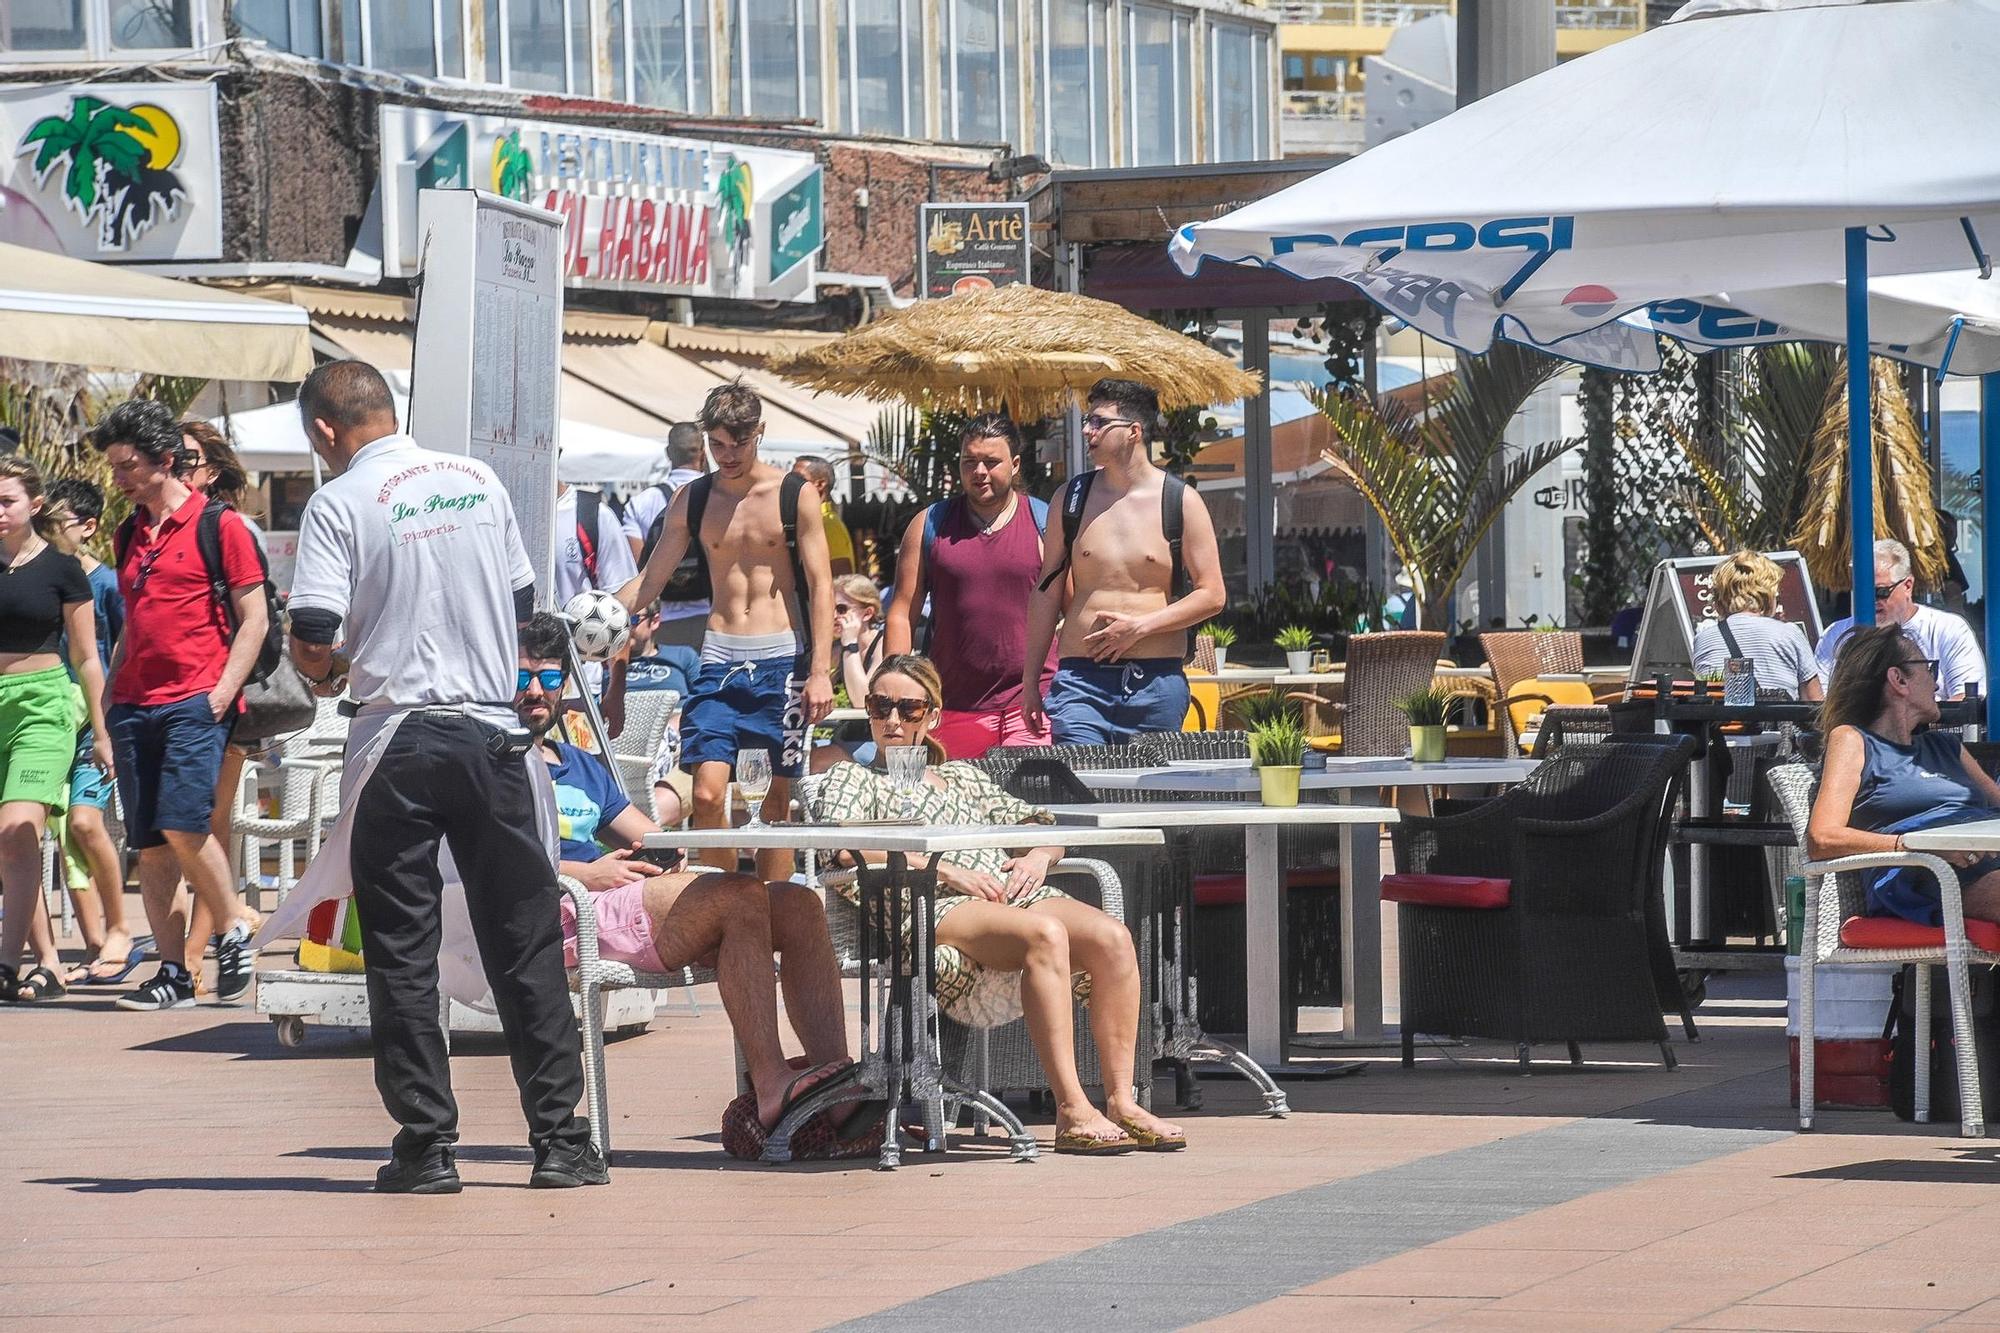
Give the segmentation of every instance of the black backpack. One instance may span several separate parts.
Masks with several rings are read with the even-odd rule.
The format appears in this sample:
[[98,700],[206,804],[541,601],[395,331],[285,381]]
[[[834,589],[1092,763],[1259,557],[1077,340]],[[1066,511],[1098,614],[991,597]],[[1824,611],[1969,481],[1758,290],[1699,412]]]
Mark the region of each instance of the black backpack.
[[[1892,999],[1883,1034],[1890,1043],[1889,1091],[1892,1109],[1899,1118],[1909,1122],[1915,1119],[1915,965],[1904,965],[1892,982]],[[1940,968],[1931,985],[1930,1113],[1933,1124],[1961,1118],[1958,1078],[1958,1055],[1946,981]],[[1993,967],[1975,966],[1969,969],[1977,1067],[1983,1111],[1989,1123],[2000,1118],[2000,1018],[1995,1005],[1996,974]]]
[[[780,501],[780,520],[794,579],[800,619],[798,630],[802,652],[811,652],[811,638],[809,589],[798,552],[797,529],[801,493],[807,484],[806,479],[797,472],[787,472],[781,482]],[[686,521],[689,533],[689,550],[698,566],[702,585],[710,588],[705,550],[700,537],[705,510],[713,485],[713,474],[708,474],[689,484]]]
[[[226,573],[220,533],[223,514],[230,511],[230,506],[219,500],[208,498],[196,523],[196,541],[209,581],[211,597],[220,610],[229,635],[233,638],[240,624]],[[261,684],[268,680],[284,659],[284,634],[282,608],[264,551],[252,540],[262,576],[268,617],[265,637],[246,684]],[[114,535],[114,553],[117,567],[122,569],[136,531],[137,515],[129,515]]]
[[[1166,472],[1163,479],[1162,500],[1162,529],[1170,550],[1170,602],[1178,600],[1188,592],[1188,584],[1182,555],[1185,481],[1174,473]],[[1099,470],[1093,469],[1071,479],[1065,488],[1061,514],[1061,525],[1065,540],[1064,554],[1056,568],[1042,581],[1040,588],[1045,592],[1068,570],[1089,493]]]

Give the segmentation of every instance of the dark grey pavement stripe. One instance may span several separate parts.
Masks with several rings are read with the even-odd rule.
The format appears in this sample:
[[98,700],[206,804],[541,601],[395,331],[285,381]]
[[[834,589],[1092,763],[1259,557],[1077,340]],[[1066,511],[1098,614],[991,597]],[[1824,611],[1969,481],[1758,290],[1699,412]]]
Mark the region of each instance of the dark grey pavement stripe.
[[1111,1242],[1068,1256],[950,1289],[836,1327],[868,1333],[878,1330],[986,1327],[1168,1330],[1226,1315],[1360,1266],[1593,1193],[1783,1139],[1784,1131],[1592,1119],[1534,1131],[1297,1191]]

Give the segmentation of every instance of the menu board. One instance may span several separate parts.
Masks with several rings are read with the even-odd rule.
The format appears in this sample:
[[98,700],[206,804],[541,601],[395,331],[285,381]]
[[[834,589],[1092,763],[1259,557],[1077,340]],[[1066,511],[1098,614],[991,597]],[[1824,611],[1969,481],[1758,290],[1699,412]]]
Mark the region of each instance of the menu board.
[[[1714,571],[1728,556],[1706,556],[1663,561],[1656,567],[1649,587],[1632,661],[1630,679],[1636,682],[1663,673],[1686,677],[1692,670],[1694,634],[1703,621],[1717,618],[1711,585]],[[1796,551],[1765,552],[1781,571],[1778,618],[1797,624],[1815,647],[1824,630],[1806,563]]]

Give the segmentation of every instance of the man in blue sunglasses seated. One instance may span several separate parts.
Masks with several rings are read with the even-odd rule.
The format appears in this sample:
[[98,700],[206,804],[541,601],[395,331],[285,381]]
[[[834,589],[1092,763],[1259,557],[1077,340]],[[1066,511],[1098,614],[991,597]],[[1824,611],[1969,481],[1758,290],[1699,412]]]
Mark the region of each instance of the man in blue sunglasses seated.
[[[739,873],[670,871],[639,856],[639,840],[662,829],[626,798],[614,774],[600,758],[552,737],[565,687],[565,625],[552,614],[540,612],[522,626],[516,712],[549,767],[558,809],[559,869],[589,889],[597,918],[599,956],[646,972],[676,972],[689,965],[715,968],[723,1004],[742,1050],[764,1128],[773,1128],[790,1105],[831,1079],[852,1077],[838,968],[821,903],[811,890],[791,882],[764,883]],[[775,952],[789,1020],[808,1060],[803,1074],[789,1066],[781,1045],[771,962]],[[575,911],[566,897],[561,901],[566,963],[577,962]]]

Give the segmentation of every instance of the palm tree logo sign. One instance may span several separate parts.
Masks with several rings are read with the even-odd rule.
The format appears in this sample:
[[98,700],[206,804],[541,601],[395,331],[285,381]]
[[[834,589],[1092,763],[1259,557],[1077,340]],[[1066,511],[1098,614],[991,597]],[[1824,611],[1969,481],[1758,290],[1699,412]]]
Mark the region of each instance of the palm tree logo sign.
[[189,198],[181,178],[173,171],[183,153],[182,131],[172,115],[157,105],[143,103],[124,108],[89,95],[72,96],[69,115],[43,117],[30,128],[16,148],[16,155],[35,154],[32,166],[38,188],[46,189],[57,170],[63,171],[62,198],[83,225],[97,225],[99,250],[122,251],[153,228],[175,219]]

